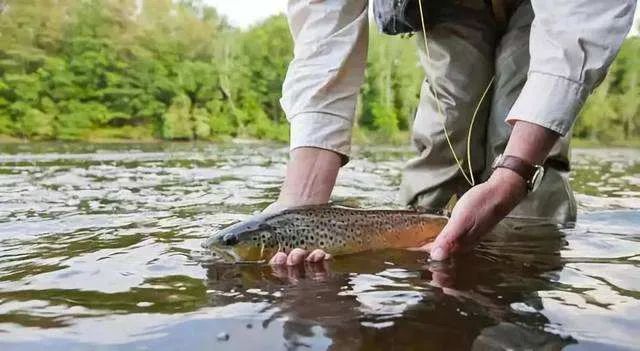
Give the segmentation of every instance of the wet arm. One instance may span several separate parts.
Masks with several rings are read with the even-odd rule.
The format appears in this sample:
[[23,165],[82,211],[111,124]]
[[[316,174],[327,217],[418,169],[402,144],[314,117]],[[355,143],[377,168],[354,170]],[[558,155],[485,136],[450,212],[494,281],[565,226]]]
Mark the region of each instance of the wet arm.
[[291,151],[284,182],[277,203],[277,207],[289,207],[299,205],[321,204],[328,202],[341,164],[341,156],[337,153],[323,149],[311,147],[300,147]]
[[[569,133],[574,122],[587,97],[604,77],[631,26],[635,7],[635,0],[617,0],[601,1],[579,0],[564,1],[532,0],[535,15],[530,34],[530,53],[531,59],[527,81],[507,118],[514,127],[504,153],[525,159],[535,164],[542,164],[558,137]],[[472,246],[486,234],[518,204],[526,195],[525,181],[509,169],[498,168],[487,181],[473,188],[461,198],[453,212],[450,220],[433,244],[425,246],[433,259],[440,260],[448,258],[453,253],[467,249]]]
[[276,207],[323,203],[328,201],[341,165],[347,162],[350,150],[352,128],[358,92],[363,81],[367,50],[368,36],[367,0],[316,1],[290,0],[287,11],[287,16],[294,42],[294,57],[289,66],[283,89],[281,103],[291,127],[290,148],[291,152],[284,184]]
[[[507,120],[514,128],[504,153],[522,158],[534,164],[543,164],[555,141],[569,132],[587,97],[602,80],[619,49],[632,24],[636,0],[614,0],[603,2],[595,2],[587,0],[578,0],[558,2],[547,0],[532,0],[535,18],[531,28],[530,45],[531,62],[527,81],[519,97],[509,113]],[[518,178],[516,174],[508,170],[500,170],[498,176]]]

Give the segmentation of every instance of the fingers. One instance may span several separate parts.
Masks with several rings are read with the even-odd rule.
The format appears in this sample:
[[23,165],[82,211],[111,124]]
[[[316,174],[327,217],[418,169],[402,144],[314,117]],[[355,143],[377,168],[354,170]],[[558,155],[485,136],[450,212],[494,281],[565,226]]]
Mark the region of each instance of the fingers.
[[416,247],[412,247],[406,249],[409,251],[417,251],[426,252],[430,252],[430,251],[434,244],[434,242],[429,242],[429,243],[422,245],[424,246]]
[[311,278],[316,281],[325,281],[328,277],[329,268],[326,260],[325,260],[321,262],[323,263],[317,264],[310,264],[306,266],[308,267],[310,274]]
[[283,265],[286,263],[287,259],[287,254],[286,254],[283,252],[278,252],[272,257],[269,263],[271,265]]
[[305,275],[305,271],[304,266],[300,265],[296,266],[276,265],[272,265],[271,267],[273,275],[278,278],[285,280],[293,284],[297,284],[301,279],[304,279]]
[[329,275],[329,268],[326,260],[319,263],[311,263],[304,265],[287,266],[285,265],[272,265],[271,267],[273,275],[278,278],[287,281],[292,284],[297,284],[301,279],[309,278],[315,281],[326,281]]
[[296,248],[291,251],[287,254],[283,252],[279,252],[274,255],[269,262],[270,265],[285,265],[285,264],[290,266],[297,265],[305,261],[313,263],[321,262],[327,260],[331,259],[331,255],[327,253],[320,249],[316,249],[309,254],[309,252],[302,249]]
[[438,235],[433,242],[427,243],[419,247],[407,248],[411,251],[421,251],[428,252],[431,260],[440,261],[446,259],[459,250],[461,245],[461,238],[463,238],[469,233],[471,226],[469,225],[470,221],[466,216],[453,215],[443,229]]
[[465,221],[455,217],[452,217],[442,231],[436,238],[436,239],[429,248],[430,256],[431,260],[439,261],[447,259],[455,252],[459,249],[458,240],[468,232],[467,226]]
[[297,265],[303,262],[308,253],[307,251],[299,248],[294,248],[296,249],[291,250],[288,255],[287,257],[286,264],[290,266]]
[[330,259],[331,256],[320,249],[315,249],[306,259],[306,261],[311,262],[319,262]]
[[437,261],[441,261],[447,259],[455,250],[455,243],[456,235],[452,232],[446,231],[448,232],[443,231],[438,237],[431,247],[429,251],[429,255],[431,259]]
[[288,277],[288,267],[283,265],[279,265],[271,264],[272,274],[276,277],[280,279],[286,280]]
[[444,288],[452,288],[454,285],[456,272],[453,266],[449,266],[447,263],[439,262],[431,262],[427,264],[426,268],[431,274],[431,284],[437,287]]

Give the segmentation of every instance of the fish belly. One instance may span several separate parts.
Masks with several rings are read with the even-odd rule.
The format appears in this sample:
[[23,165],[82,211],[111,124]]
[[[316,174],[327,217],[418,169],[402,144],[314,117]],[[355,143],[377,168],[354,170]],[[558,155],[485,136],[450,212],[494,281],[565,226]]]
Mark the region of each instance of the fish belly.
[[[431,220],[419,221],[412,223],[401,223],[394,225],[393,223],[387,222],[377,227],[375,225],[367,226],[358,230],[355,239],[347,240],[336,239],[334,243],[324,248],[325,251],[335,256],[358,253],[359,252],[392,248],[401,249],[421,246],[433,240],[442,229],[447,222],[446,218],[437,217]],[[334,235],[341,235],[341,233],[334,233]]]

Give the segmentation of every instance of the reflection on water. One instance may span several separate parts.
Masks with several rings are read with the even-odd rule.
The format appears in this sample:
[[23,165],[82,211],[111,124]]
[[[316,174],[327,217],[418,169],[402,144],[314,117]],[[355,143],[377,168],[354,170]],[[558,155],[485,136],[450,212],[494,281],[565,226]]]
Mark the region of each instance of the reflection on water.
[[[466,349],[637,349],[640,319],[640,152],[636,150],[575,150],[573,181],[581,211],[576,228],[568,230],[527,222],[506,222],[472,253],[445,263],[425,262],[422,254],[400,251],[383,251],[338,258],[325,265],[275,269],[265,265],[226,265],[200,249],[200,242],[215,230],[260,210],[275,198],[286,158],[286,148],[265,144],[190,145],[182,144],[118,145],[36,144],[3,146],[0,161],[0,350],[130,350],[135,349],[176,350],[309,349],[313,350]],[[365,150],[344,170],[335,193],[338,202],[361,207],[393,207],[402,163],[411,153],[391,147]]]

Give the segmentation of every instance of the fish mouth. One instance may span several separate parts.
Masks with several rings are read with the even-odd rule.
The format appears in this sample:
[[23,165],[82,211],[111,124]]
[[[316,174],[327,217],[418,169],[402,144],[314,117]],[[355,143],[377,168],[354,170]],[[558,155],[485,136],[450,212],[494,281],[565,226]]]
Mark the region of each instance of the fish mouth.
[[[244,250],[240,247],[222,247],[214,245],[209,248],[212,251],[223,259],[227,263],[233,263],[237,264],[248,263],[262,263],[266,262],[265,253],[271,252],[270,250],[264,249],[260,250],[259,258],[254,254],[252,255],[242,251]],[[248,247],[244,249],[247,250],[253,251],[257,249],[250,247]],[[236,252],[236,250],[240,250],[242,252]],[[250,257],[254,258],[256,259],[247,259]]]
[[234,224],[223,229],[211,236],[201,244],[203,247],[212,251],[226,261],[236,263],[243,262],[250,263],[248,262],[256,263],[265,262],[266,253],[269,251],[262,239],[271,234],[268,230],[267,226],[260,218]]
[[221,232],[202,243],[202,247],[209,250],[221,258],[227,263],[257,262],[261,262],[259,260],[253,261],[247,260],[246,252],[249,248],[245,247],[244,243],[238,241],[236,236],[229,233]]
[[232,263],[241,261],[241,259],[233,250],[233,249],[214,246],[210,246],[211,251],[215,254],[221,257],[224,261],[228,263]]
[[210,237],[206,240],[202,242],[201,246],[206,249],[209,250],[221,258],[226,262],[230,263],[240,261],[241,257],[234,251],[235,241],[232,245],[227,244],[228,240],[225,240],[229,235],[226,230],[224,230]]

